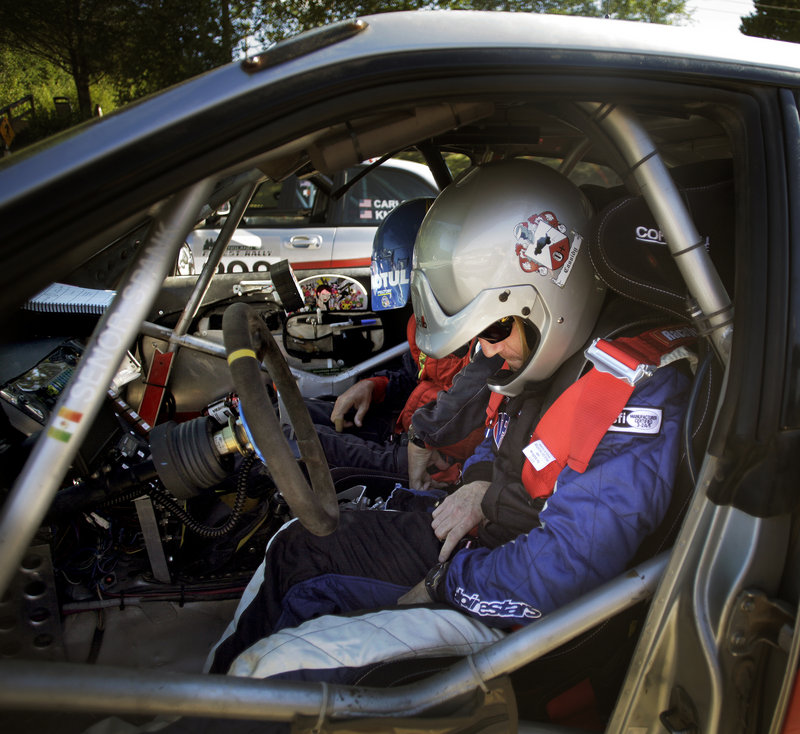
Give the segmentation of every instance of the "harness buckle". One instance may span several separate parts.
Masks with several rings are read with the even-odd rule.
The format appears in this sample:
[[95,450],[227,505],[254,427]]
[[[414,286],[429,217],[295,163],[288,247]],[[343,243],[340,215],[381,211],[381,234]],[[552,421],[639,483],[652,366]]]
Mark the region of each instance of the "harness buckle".
[[618,379],[625,381],[632,386],[636,386],[639,382],[652,376],[657,369],[656,365],[640,363],[633,367],[625,364],[617,358],[602,349],[599,343],[604,340],[596,338],[585,351],[586,358],[601,372],[607,373]]

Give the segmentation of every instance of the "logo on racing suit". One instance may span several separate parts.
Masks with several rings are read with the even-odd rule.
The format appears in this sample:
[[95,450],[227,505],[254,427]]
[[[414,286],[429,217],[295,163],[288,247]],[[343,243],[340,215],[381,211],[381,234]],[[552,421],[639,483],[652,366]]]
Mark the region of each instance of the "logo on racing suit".
[[547,211],[532,216],[515,226],[514,232],[515,240],[515,253],[518,257],[521,269],[527,273],[538,271],[542,276],[561,268],[567,260],[570,249],[570,243],[566,233],[567,229],[565,225],[559,223],[553,212]]
[[608,430],[612,432],[645,435],[658,435],[661,429],[663,412],[661,408],[626,406]]
[[697,331],[692,327],[686,326],[682,327],[669,328],[654,332],[654,337],[663,343],[669,345],[677,341],[691,340],[697,338]]
[[498,449],[500,447],[509,425],[510,419],[509,415],[503,412],[499,412],[492,428],[492,432],[495,445]]
[[479,616],[486,616],[523,619],[537,619],[542,616],[540,611],[523,602],[508,599],[502,600],[482,600],[477,593],[467,594],[462,587],[458,587],[455,592],[454,602],[458,605]]

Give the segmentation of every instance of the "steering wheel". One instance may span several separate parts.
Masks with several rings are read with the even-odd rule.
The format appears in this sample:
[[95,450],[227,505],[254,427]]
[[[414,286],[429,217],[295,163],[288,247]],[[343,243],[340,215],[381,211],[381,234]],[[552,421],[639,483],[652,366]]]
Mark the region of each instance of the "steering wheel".
[[[339,511],[330,471],[315,429],[294,378],[272,335],[255,310],[244,302],[230,305],[223,314],[222,328],[227,359],[233,383],[239,397],[240,415],[249,439],[259,457],[267,465],[276,484],[295,516],[313,534],[323,536],[332,533],[338,525]],[[270,376],[280,392],[296,433],[297,443],[311,481],[309,486],[282,430],[263,382],[260,366],[262,360],[266,363]]]

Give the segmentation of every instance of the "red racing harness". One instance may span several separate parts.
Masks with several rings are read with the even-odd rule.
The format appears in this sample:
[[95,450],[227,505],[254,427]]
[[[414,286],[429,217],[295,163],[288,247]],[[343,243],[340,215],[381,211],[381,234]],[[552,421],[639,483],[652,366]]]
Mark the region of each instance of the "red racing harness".
[[[654,374],[658,368],[680,359],[694,357],[685,347],[697,339],[695,329],[683,325],[653,329],[635,337],[623,337],[611,341],[596,339],[584,354],[595,366],[561,394],[540,419],[524,452],[526,457],[521,480],[532,498],[549,496],[561,471],[567,466],[580,473],[584,472],[601,439],[622,413],[636,385]],[[493,392],[487,406],[487,427],[491,428],[496,422],[504,395]]]

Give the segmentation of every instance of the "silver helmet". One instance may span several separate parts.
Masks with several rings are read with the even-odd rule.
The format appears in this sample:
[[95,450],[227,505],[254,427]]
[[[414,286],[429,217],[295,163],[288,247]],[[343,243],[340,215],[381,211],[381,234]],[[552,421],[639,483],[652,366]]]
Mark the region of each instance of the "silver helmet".
[[588,236],[591,208],[587,199],[566,177],[545,165],[522,159],[500,161],[474,168],[446,188],[436,200],[424,220],[416,241],[411,282],[412,299],[417,323],[416,340],[422,351],[438,358],[446,355],[498,320],[512,315],[521,318],[530,354],[520,370],[490,386],[503,394],[518,395],[527,383],[544,380],[585,343],[597,318],[604,294],[603,284],[595,277],[583,238]]

